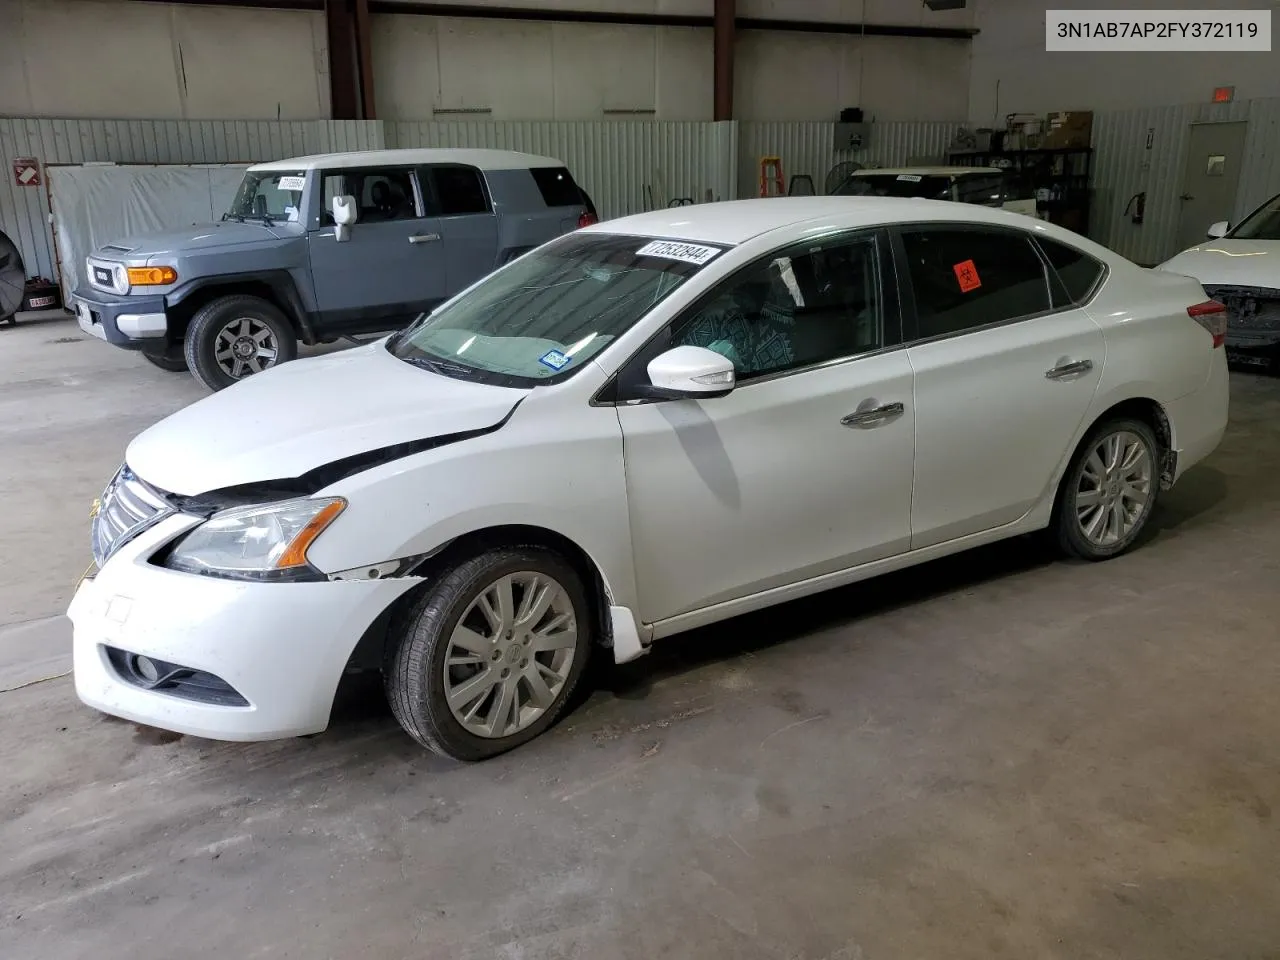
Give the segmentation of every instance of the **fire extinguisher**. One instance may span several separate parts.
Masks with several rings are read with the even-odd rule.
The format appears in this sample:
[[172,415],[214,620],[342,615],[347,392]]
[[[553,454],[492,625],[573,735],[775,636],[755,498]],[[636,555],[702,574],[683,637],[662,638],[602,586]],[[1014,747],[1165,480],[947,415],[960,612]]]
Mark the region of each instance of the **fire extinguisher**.
[[1146,192],[1140,192],[1131,197],[1124,208],[1123,214],[1130,216],[1132,224],[1142,224],[1144,219],[1145,210]]

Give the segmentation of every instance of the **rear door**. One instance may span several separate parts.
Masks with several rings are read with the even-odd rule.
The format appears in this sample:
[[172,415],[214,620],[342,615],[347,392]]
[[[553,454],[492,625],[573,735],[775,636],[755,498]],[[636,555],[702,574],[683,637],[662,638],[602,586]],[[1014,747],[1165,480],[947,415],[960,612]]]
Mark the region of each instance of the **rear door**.
[[[340,334],[381,331],[401,326],[445,299],[445,262],[440,243],[440,219],[427,216],[412,167],[341,168],[322,172],[322,204],[318,227],[308,232],[308,252],[318,313],[317,332]],[[336,240],[331,204],[334,196],[349,195],[356,197],[358,215],[345,242]]]
[[1044,496],[1089,408],[1102,372],[1106,344],[1101,329],[1070,298],[1027,232],[1019,230],[949,223],[904,226],[896,233],[908,333],[908,356],[915,373],[916,460],[911,516],[913,550],[1018,521]]
[[447,296],[452,296],[491,272],[497,264],[498,242],[498,217],[485,180],[478,168],[463,164],[433,164],[421,169],[421,177],[428,209],[437,218],[445,268]]

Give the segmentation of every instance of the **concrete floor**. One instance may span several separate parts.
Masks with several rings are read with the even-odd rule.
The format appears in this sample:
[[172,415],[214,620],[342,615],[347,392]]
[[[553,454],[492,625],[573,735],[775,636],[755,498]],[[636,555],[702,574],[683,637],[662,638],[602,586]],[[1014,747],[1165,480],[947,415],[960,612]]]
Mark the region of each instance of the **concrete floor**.
[[[676,958],[879,960],[883,958],[1275,958],[1280,940],[1280,590],[1280,379],[1234,375],[1232,428],[1221,450],[1164,499],[1150,543],[1122,560],[1094,566],[1047,562],[1028,542],[1008,543],[689,635],[623,670],[599,669],[595,691],[554,730],[515,754],[470,767],[427,756],[403,736],[375,697],[353,695],[325,735],[270,744],[230,745],[168,735],[105,718],[77,704],[69,678],[0,693],[0,957],[16,959],[210,957],[413,960]],[[64,657],[68,632],[60,614],[86,562],[87,508],[135,431],[201,394],[194,382],[82,337],[71,322],[37,322],[0,332],[0,663],[19,676],[18,652]]]

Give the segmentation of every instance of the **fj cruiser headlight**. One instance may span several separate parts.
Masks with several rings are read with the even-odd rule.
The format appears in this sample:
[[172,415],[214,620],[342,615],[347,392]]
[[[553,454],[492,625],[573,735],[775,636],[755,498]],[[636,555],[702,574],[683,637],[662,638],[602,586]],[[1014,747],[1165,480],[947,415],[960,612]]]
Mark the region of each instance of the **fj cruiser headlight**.
[[233,579],[282,580],[314,579],[320,576],[308,563],[306,555],[309,547],[345,508],[347,502],[341,498],[308,498],[231,509],[217,513],[178,542],[164,561],[166,567],[186,572]]

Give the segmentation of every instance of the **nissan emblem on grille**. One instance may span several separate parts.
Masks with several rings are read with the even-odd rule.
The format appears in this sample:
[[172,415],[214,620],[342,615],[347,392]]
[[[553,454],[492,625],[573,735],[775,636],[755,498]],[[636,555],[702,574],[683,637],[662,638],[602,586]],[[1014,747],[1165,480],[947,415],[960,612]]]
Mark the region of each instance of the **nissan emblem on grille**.
[[174,512],[174,508],[156,491],[135,476],[127,466],[122,466],[98,500],[92,522],[92,547],[95,561],[100,568],[114,552],[145,529]]

